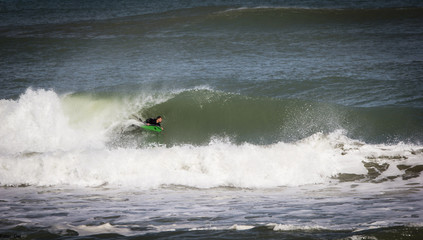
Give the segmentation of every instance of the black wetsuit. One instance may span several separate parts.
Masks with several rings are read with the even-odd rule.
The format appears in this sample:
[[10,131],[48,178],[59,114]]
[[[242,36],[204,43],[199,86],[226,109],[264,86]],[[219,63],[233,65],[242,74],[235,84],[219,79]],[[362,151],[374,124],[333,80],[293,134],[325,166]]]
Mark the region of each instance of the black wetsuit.
[[153,118],[150,118],[146,120],[145,123],[155,126],[161,126],[160,123],[157,123],[157,119]]

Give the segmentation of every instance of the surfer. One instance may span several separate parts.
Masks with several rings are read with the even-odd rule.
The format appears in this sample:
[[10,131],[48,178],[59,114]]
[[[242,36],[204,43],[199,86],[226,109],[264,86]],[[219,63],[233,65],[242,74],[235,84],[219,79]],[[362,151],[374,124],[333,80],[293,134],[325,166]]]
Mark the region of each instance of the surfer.
[[154,126],[158,126],[162,128],[161,129],[163,130],[163,127],[161,127],[162,117],[160,116],[156,117],[158,118],[150,118],[145,121],[146,125],[150,126],[150,125]]

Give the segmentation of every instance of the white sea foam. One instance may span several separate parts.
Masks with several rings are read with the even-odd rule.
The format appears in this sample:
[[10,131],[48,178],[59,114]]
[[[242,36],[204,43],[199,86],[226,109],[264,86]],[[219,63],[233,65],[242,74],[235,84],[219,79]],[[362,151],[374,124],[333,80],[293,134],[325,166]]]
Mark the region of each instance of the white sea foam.
[[322,230],[326,229],[326,228],[319,226],[306,226],[308,225],[300,226],[288,224],[275,224],[271,223],[273,224],[267,224],[266,226],[270,228],[275,231],[295,231],[302,230],[309,231],[318,230]]
[[[202,188],[208,188],[222,186],[229,186],[251,188],[265,188],[281,186],[292,186],[327,182],[333,176],[339,173],[348,173],[363,174],[367,172],[362,163],[364,159],[362,152],[351,153],[343,156],[341,150],[333,147],[333,142],[338,134],[325,137],[319,133],[297,143],[280,143],[268,146],[259,146],[248,144],[238,146],[224,142],[215,142],[207,146],[191,146],[187,145],[171,147],[154,147],[143,149],[92,149],[73,151],[58,151],[20,156],[10,155],[2,155],[0,159],[0,181],[2,185],[17,185],[21,184],[40,185],[56,185],[65,184],[81,186],[96,186],[104,184],[143,188],[141,189],[155,188],[165,185],[181,185]],[[411,153],[407,161],[413,161]]]
[[79,144],[78,133],[68,127],[68,120],[64,114],[59,97],[52,91],[39,90],[35,91],[29,89],[17,101],[9,100],[0,100],[0,114],[1,118],[0,131],[0,153],[7,153],[30,152],[43,152],[57,150],[63,150],[68,149]]
[[114,233],[126,236],[132,235],[135,233],[129,229],[125,226],[121,226],[117,227],[109,223],[105,223],[100,225],[94,226],[81,225],[75,226],[69,224],[63,225],[56,225],[51,228],[50,231],[57,234],[62,234],[66,233],[67,230],[72,230],[77,232],[79,237],[80,236],[86,236],[98,234]]
[[250,225],[241,225],[235,224],[228,229],[232,230],[236,230],[240,231],[249,230],[254,228],[254,226]]

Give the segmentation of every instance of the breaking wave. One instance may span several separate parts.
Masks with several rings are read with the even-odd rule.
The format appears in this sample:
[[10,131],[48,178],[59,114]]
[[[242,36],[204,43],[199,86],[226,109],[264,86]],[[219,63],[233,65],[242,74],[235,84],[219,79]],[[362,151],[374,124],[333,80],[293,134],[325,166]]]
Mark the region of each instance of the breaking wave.
[[[423,147],[416,144],[370,144],[348,137],[345,130],[317,131],[297,140],[286,141],[282,138],[268,143],[249,141],[234,141],[229,135],[221,136],[211,127],[207,128],[205,119],[216,116],[211,122],[228,122],[226,130],[234,127],[226,119],[218,120],[226,113],[233,117],[243,117],[243,108],[235,107],[241,105],[249,106],[252,115],[260,110],[260,104],[254,105],[249,98],[206,90],[190,90],[152,97],[103,97],[73,94],[61,96],[52,91],[30,89],[17,100],[0,100],[1,123],[0,132],[0,185],[6,186],[33,185],[39,186],[62,185],[91,186],[110,185],[147,189],[173,185],[201,188],[226,187],[255,188],[268,188],[323,183],[336,179],[340,181],[361,181],[372,182],[421,180]],[[198,126],[211,132],[207,144],[183,143],[166,143],[167,132],[172,138],[172,129],[186,112],[191,110],[200,111],[195,116],[204,122]],[[143,132],[136,127],[137,121],[130,118],[134,112],[142,117],[162,110],[168,122],[163,135]],[[268,100],[267,105],[275,104],[270,110],[262,110],[262,114],[290,112],[284,108],[278,112],[279,100]],[[233,131],[235,135],[249,130],[249,121],[245,120],[239,124],[248,124]],[[151,136],[142,140],[129,143],[122,140],[131,136]],[[186,107],[180,109],[177,116],[171,110],[181,100]],[[202,97],[198,103],[194,98],[189,105],[188,97]],[[135,126],[136,130],[127,130]]]

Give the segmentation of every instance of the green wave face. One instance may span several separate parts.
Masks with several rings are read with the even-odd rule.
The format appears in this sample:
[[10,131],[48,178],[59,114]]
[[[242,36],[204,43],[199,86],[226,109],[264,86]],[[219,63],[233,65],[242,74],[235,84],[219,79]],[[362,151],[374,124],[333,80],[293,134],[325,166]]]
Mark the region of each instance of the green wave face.
[[367,108],[348,107],[339,105],[299,100],[258,97],[251,97],[217,91],[203,90],[190,90],[178,94],[164,102],[139,111],[141,115],[148,116],[163,115],[166,138],[166,142],[172,144],[188,143],[193,144],[207,144],[214,138],[226,138],[233,142],[240,143],[247,142],[257,144],[268,144],[283,141],[295,141],[319,132],[328,133],[342,128],[352,137],[372,142],[389,141],[417,141],[422,138],[422,132],[423,128],[421,124],[423,113],[420,109],[375,107]]

